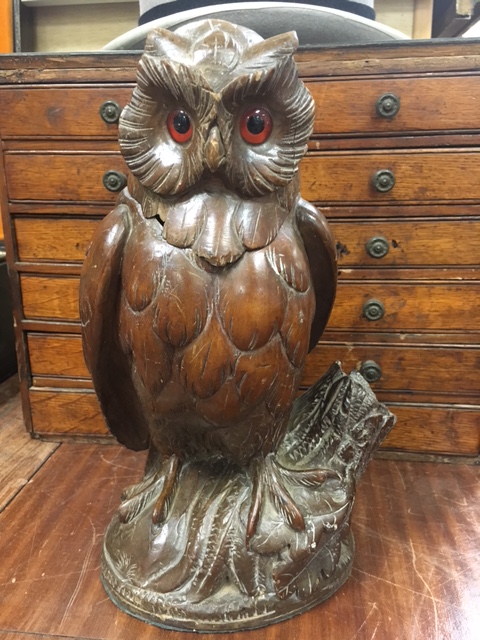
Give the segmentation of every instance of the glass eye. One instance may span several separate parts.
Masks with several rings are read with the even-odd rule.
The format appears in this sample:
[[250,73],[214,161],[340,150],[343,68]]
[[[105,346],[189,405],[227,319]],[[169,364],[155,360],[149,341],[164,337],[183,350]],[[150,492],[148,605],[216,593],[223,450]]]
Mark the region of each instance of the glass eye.
[[187,142],[191,139],[193,132],[193,127],[189,115],[184,110],[179,109],[169,113],[167,120],[167,126],[169,133],[173,140],[179,143],[183,143]]
[[240,124],[240,131],[243,138],[248,144],[261,144],[267,140],[271,133],[273,126],[271,115],[266,109],[260,108],[251,108],[243,114]]

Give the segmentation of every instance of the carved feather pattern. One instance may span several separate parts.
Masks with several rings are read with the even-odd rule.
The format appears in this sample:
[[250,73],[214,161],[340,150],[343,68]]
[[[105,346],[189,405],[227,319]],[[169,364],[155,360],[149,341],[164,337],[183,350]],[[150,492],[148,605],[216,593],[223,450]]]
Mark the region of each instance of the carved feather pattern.
[[[243,192],[251,196],[257,196],[289,183],[298,171],[298,163],[305,153],[307,141],[312,132],[314,107],[313,99],[307,89],[299,80],[296,68],[291,58],[277,58],[273,66],[256,70],[250,74],[236,78],[223,91],[223,104],[226,110],[221,128],[227,141],[227,165],[225,171],[229,181],[233,184],[238,184]],[[255,149],[251,148],[245,153],[242,141],[235,132],[235,114],[248,103],[272,105],[274,117],[274,132],[271,140]]]
[[[203,170],[203,139],[208,125],[209,115],[214,106],[213,98],[201,75],[192,67],[176,62],[150,55],[144,55],[141,60],[137,77],[137,86],[134,91],[130,102],[122,112],[119,124],[119,139],[121,150],[130,169],[144,186],[161,195],[171,195],[185,190],[197,182]],[[176,144],[169,135],[166,124],[168,115],[174,108],[184,108],[194,120],[195,126],[191,143],[185,146]]]

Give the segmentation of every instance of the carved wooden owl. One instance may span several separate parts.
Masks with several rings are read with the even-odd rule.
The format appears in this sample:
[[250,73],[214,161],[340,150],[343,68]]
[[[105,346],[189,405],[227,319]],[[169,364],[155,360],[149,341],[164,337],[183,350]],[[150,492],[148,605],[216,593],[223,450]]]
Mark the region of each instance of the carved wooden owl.
[[251,31],[218,20],[185,25],[175,33],[160,29],[150,34],[139,66],[137,86],[120,119],[119,136],[121,149],[132,175],[114,210],[106,217],[95,234],[81,279],[81,311],[85,355],[108,426],[120,442],[134,449],[150,447],[170,464],[170,486],[182,462],[193,457],[225,458],[242,466],[262,459],[277,446],[285,430],[308,351],[315,345],[328,319],[335,295],[336,269],[334,242],[323,215],[299,197],[297,171],[312,130],[314,106],[312,97],[298,77],[293,57],[297,42],[294,32],[265,40]]

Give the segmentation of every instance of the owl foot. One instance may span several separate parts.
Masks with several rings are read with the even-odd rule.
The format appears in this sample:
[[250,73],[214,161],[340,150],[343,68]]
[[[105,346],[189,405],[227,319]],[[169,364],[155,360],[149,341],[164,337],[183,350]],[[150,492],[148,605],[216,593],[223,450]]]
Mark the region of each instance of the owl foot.
[[119,508],[118,513],[121,522],[126,523],[132,520],[140,511],[153,494],[158,483],[162,477],[162,468],[150,475],[139,483],[131,486],[124,490],[121,497],[122,503]]
[[257,530],[262,508],[265,502],[266,494],[270,497],[275,507],[283,517],[286,523],[294,530],[299,532],[305,530],[305,522],[304,517],[292,496],[287,486],[317,487],[330,478],[340,478],[336,472],[328,469],[317,469],[295,470],[288,469],[279,464],[272,453],[265,458],[256,458],[252,463],[252,476],[253,480],[252,499],[247,521],[246,534],[247,547]]
[[175,490],[179,473],[180,463],[179,459],[174,453],[169,459],[167,463],[167,468],[163,475],[164,479],[162,490],[155,503],[152,515],[152,520],[153,524],[158,525],[164,521],[167,515],[172,496]]
[[246,542],[248,548],[251,538],[255,535],[260,517],[263,503],[265,502],[265,493],[268,493],[276,506],[284,516],[289,525],[296,531],[300,531],[304,530],[305,526],[303,515],[295,504],[289,492],[286,488],[278,471],[272,455],[271,454],[264,458],[257,458],[252,462],[253,479],[252,500],[247,521],[246,536]]

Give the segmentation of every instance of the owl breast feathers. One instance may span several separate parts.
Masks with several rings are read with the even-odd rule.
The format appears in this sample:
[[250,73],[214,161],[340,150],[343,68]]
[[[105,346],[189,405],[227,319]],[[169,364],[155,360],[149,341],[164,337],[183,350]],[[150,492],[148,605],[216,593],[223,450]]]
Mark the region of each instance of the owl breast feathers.
[[80,296],[85,358],[110,429],[122,443],[136,449],[148,446],[150,440],[163,455],[191,456],[216,455],[241,463],[274,450],[283,434],[299,386],[306,355],[316,343],[328,319],[335,294],[336,268],[333,239],[323,216],[299,197],[297,170],[313,125],[313,99],[299,80],[293,58],[297,40],[292,33],[264,41],[251,31],[216,20],[181,27],[177,33],[159,30],[150,35],[139,68],[137,86],[121,117],[119,133],[121,150],[133,175],[113,212],[99,225],[83,268]]

